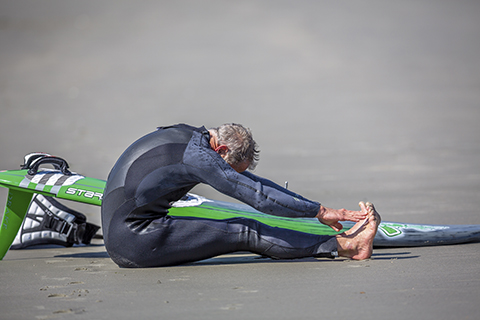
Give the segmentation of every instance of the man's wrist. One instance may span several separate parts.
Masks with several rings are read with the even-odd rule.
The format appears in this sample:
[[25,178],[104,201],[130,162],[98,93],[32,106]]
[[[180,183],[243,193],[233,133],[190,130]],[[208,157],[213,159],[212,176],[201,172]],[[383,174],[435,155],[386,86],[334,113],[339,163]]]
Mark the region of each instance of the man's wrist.
[[321,219],[322,219],[326,211],[326,208],[322,205],[320,205],[320,208],[316,217],[316,218],[320,220]]

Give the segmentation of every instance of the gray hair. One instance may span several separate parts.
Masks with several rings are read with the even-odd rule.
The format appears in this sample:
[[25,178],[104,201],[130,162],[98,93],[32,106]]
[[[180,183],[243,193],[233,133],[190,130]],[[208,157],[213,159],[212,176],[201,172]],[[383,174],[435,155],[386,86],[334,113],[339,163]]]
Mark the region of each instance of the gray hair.
[[221,125],[220,127],[210,129],[216,133],[219,144],[226,145],[229,149],[225,157],[225,161],[231,165],[238,165],[248,160],[249,163],[248,169],[252,170],[255,169],[259,159],[259,152],[258,146],[253,137],[250,129],[239,124],[231,123]]

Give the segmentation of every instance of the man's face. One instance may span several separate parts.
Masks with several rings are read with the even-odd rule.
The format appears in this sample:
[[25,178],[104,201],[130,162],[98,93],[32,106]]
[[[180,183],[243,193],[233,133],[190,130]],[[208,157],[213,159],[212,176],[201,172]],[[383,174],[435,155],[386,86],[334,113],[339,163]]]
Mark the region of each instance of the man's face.
[[243,172],[249,168],[250,162],[249,161],[245,161],[239,164],[235,165],[230,164],[233,169],[239,173]]

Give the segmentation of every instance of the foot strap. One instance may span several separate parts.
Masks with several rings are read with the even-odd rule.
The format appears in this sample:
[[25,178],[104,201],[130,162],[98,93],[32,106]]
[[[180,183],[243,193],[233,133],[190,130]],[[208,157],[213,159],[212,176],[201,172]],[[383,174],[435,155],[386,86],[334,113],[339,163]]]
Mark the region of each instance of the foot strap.
[[90,244],[92,238],[100,228],[99,226],[86,222],[86,216],[81,213],[71,209],[58,202],[54,198],[45,196],[39,194],[35,194],[32,199],[25,219],[10,249],[20,249],[34,245],[51,244],[55,244],[69,247],[75,244]]

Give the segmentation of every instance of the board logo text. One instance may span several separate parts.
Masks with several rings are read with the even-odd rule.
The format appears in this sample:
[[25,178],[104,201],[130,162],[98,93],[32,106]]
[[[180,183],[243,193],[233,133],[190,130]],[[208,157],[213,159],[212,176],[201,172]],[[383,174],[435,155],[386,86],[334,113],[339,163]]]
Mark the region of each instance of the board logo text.
[[96,197],[100,200],[102,200],[103,194],[103,193],[96,192],[70,187],[64,192],[67,194],[81,196],[88,198],[92,198]]

